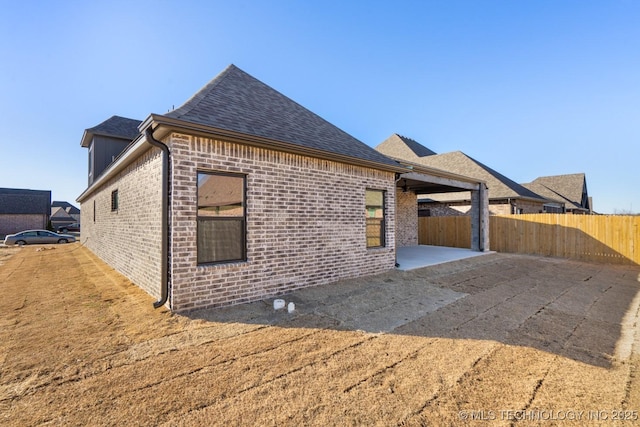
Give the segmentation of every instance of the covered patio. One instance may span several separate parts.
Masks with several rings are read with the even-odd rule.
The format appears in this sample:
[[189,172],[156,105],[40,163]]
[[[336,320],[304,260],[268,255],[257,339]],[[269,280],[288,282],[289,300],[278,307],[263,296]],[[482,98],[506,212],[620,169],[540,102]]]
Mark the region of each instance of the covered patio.
[[396,181],[396,247],[400,254],[400,249],[407,247],[411,248],[418,245],[418,197],[441,193],[470,192],[471,202],[470,216],[471,222],[470,251],[484,252],[489,250],[489,217],[487,187],[484,181],[462,176],[396,159],[401,164],[412,171],[398,175]]
[[397,270],[406,271],[459,260],[472,257],[480,256],[492,253],[494,251],[486,251],[480,252],[469,249],[426,245],[419,245],[415,246],[407,246],[397,248],[396,256]]

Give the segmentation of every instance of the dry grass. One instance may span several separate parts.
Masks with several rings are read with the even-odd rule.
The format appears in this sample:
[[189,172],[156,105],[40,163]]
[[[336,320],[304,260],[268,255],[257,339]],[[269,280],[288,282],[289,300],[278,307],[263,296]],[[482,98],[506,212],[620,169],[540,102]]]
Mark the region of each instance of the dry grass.
[[[154,300],[77,244],[13,250],[0,250],[0,290],[0,424],[7,425],[310,425],[490,425],[558,425],[596,425],[595,410],[606,424],[633,425],[639,422],[611,420],[617,415],[639,417],[640,399],[636,293],[640,287],[637,268],[600,266],[527,257],[495,257],[483,264],[390,274],[378,279],[403,283],[429,283],[469,294],[465,298],[402,326],[391,333],[369,333],[344,328],[334,319],[311,311],[272,322],[246,321],[241,308],[225,311],[225,317],[203,314],[183,316],[151,308]],[[556,418],[544,421],[514,420],[526,415]],[[579,421],[559,419],[584,410]]]

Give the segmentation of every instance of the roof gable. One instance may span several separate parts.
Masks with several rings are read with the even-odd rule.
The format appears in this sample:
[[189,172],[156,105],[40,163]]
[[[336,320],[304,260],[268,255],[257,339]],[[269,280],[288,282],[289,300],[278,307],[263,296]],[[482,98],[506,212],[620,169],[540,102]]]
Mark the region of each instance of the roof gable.
[[535,191],[554,196],[555,200],[559,198],[573,205],[574,208],[588,209],[587,202],[586,174],[582,173],[570,174],[550,176],[540,177],[529,183],[523,185]]
[[377,146],[375,148],[377,151],[384,154],[395,158],[413,161],[418,158],[428,156],[435,155],[436,153],[412,139],[395,133]]
[[180,107],[164,115],[166,117],[263,138],[382,164],[396,166],[396,162],[383,155],[277,91],[246,73],[234,65],[230,65]]
[[76,214],[80,214],[80,209],[66,201],[52,201],[51,206],[53,208],[59,207],[61,208],[66,212],[71,215]]
[[459,151],[423,157],[418,160],[418,163],[435,168],[462,175],[485,181],[487,185],[490,199],[505,198],[521,198],[536,199],[544,201],[542,197],[489,167]]

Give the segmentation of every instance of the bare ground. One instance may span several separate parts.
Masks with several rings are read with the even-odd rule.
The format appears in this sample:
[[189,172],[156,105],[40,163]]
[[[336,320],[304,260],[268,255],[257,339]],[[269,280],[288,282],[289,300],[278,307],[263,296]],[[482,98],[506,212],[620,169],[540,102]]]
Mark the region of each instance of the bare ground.
[[0,425],[440,425],[637,425],[640,408],[638,309],[639,268],[587,264],[557,259],[493,254],[409,272],[397,272],[300,291],[284,298],[297,303],[296,313],[273,312],[270,301],[179,315],[151,308],[154,300],[78,244],[0,250]]

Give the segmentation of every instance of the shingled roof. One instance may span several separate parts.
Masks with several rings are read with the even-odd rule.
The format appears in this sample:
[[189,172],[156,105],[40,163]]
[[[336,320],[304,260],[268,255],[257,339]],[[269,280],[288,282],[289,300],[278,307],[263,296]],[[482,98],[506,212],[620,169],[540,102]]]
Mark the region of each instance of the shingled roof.
[[428,156],[435,155],[436,153],[412,139],[395,133],[374,148],[379,152],[394,158],[403,159],[409,161],[413,161],[418,158]]
[[281,142],[385,165],[398,167],[397,163],[292,100],[233,65],[230,65],[180,107],[163,116],[201,125]]
[[51,208],[60,208],[62,209],[69,214],[76,214],[76,215],[80,214],[80,209],[66,201],[52,201],[51,204]]
[[0,214],[33,214],[50,215],[51,191],[45,190],[34,190],[20,189],[0,188]]
[[530,183],[522,184],[525,187],[551,200],[557,200],[565,203],[568,210],[576,209],[585,210],[589,210],[588,201],[588,194],[586,186],[586,175],[582,173],[570,174],[540,177]]
[[140,132],[138,128],[142,121],[115,115],[99,124],[91,128],[85,130],[81,143],[81,147],[88,147],[93,137],[97,135],[127,140],[131,141],[137,137]]
[[489,199],[516,198],[525,198],[534,200],[545,201],[541,196],[526,188],[489,167],[459,151],[428,156],[421,158],[415,162],[431,167],[485,181],[488,187]]

